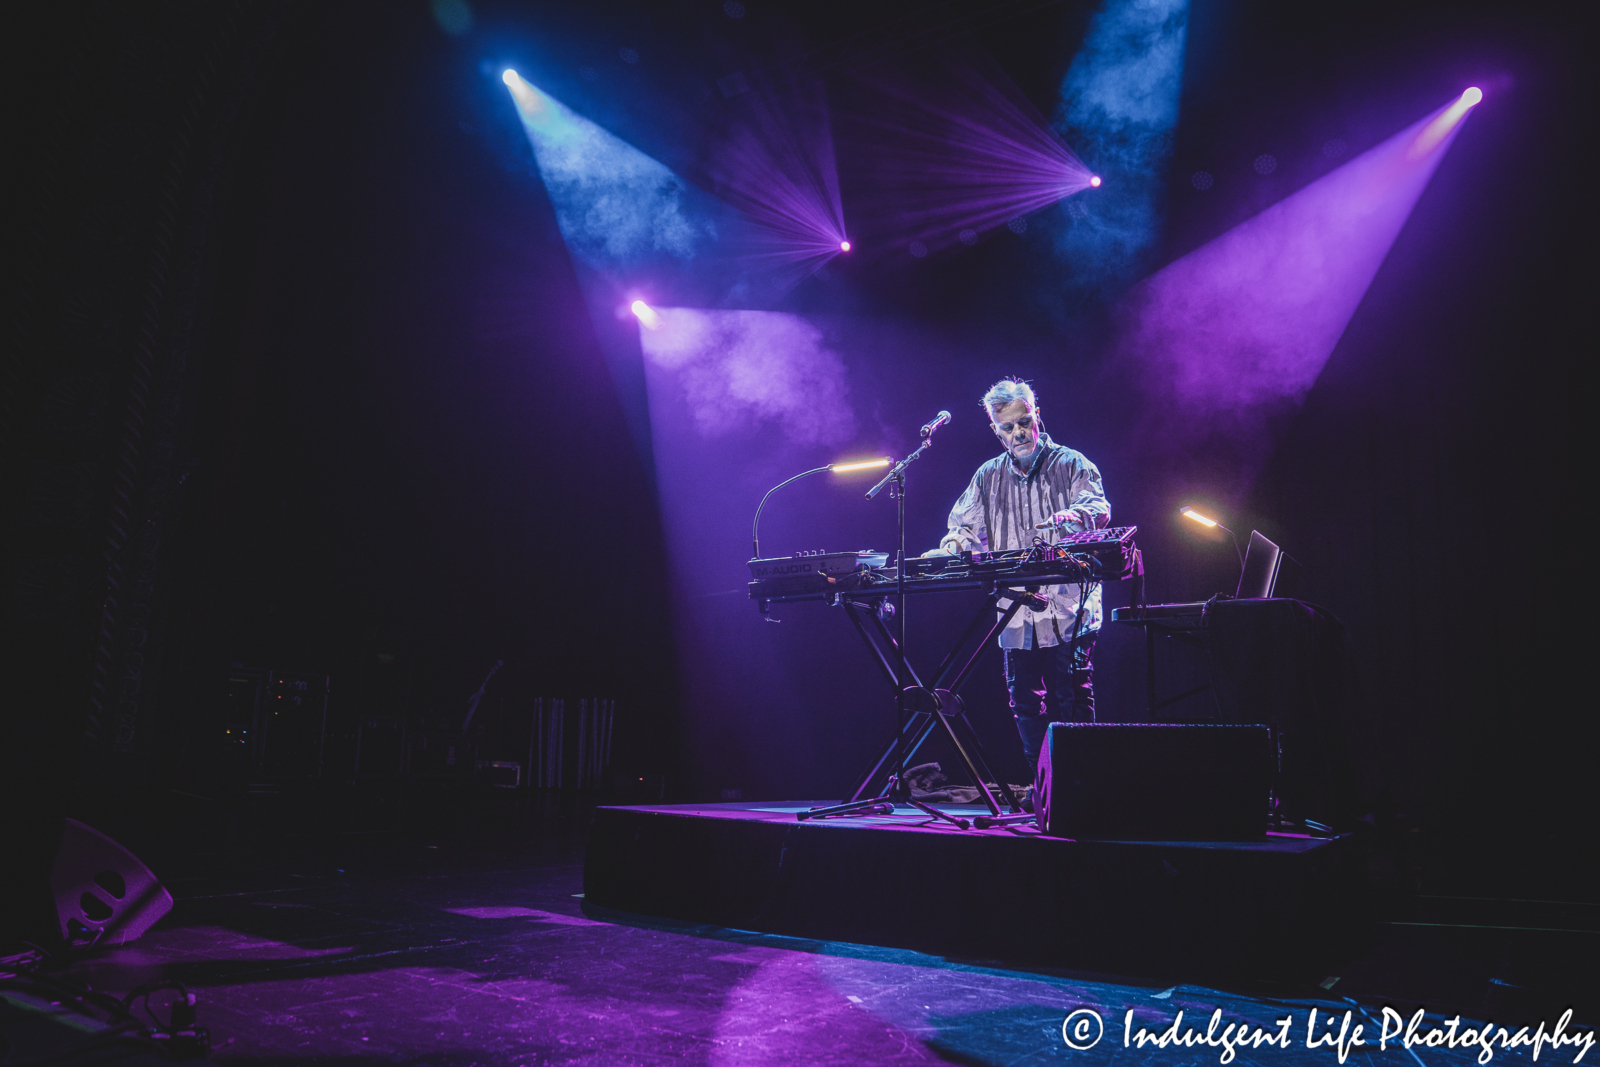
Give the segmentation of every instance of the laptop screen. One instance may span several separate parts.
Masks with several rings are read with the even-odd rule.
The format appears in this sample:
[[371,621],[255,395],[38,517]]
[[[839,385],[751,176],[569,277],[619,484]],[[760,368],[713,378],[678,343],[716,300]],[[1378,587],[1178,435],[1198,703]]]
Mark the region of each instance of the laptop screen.
[[1253,529],[1246,553],[1236,597],[1241,599],[1250,598],[1268,598],[1272,596],[1276,586],[1283,554],[1280,547]]

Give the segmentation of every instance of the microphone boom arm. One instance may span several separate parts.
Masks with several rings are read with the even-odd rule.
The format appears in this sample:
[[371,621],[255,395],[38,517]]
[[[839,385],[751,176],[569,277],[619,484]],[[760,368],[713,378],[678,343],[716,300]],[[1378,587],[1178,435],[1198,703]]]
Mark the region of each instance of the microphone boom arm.
[[932,436],[923,438],[919,446],[906,457],[897,462],[876,485],[866,492],[866,499],[870,500],[875,498],[888,483],[899,478],[910,464],[920,457],[923,452],[931,446]]

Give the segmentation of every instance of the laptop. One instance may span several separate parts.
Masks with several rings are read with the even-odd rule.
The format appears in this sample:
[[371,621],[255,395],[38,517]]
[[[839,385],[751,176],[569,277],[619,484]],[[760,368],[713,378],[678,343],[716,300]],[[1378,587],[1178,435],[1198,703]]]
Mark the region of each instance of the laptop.
[[[1254,529],[1250,538],[1234,599],[1263,599],[1278,596],[1293,596],[1297,566],[1294,560],[1276,544]],[[1206,602],[1148,605],[1113,609],[1112,620],[1120,622],[1167,622],[1166,628],[1172,630],[1191,630],[1199,628]]]
[[1285,555],[1280,547],[1257,531],[1252,530],[1235,596],[1236,599],[1264,599],[1274,596]]

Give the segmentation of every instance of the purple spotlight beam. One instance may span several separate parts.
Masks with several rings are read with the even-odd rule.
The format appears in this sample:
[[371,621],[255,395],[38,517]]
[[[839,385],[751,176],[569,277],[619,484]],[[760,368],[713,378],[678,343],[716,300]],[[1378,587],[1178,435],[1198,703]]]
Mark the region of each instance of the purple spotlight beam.
[[999,69],[980,71],[973,63],[951,58],[935,80],[926,84],[878,85],[888,105],[858,119],[868,133],[867,141],[884,149],[866,178],[877,186],[862,197],[879,232],[874,243],[881,248],[903,249],[914,239],[933,249],[955,243],[963,232],[982,234],[1098,184],[1096,177]]
[[717,194],[744,213],[754,224],[754,233],[739,252],[757,267],[778,274],[779,285],[793,285],[851,246],[846,234],[829,116],[825,102],[818,91],[774,97],[751,91],[738,97],[741,114],[729,125],[714,155],[710,173]]
[[[819,327],[796,315],[769,311],[678,308],[647,309],[655,323],[639,336],[650,383],[652,407],[677,393],[687,405],[699,433],[705,438],[745,435],[753,425],[766,424],[789,441],[805,445],[836,445],[845,442],[856,427],[842,358],[828,346]],[[672,464],[662,461],[663,478]]]
[[1471,106],[1465,95],[1144,280],[1129,293],[1121,308],[1120,355],[1141,381],[1154,384],[1146,398],[1145,421],[1162,448],[1172,448],[1174,435],[1222,449],[1241,477],[1241,492],[1270,451],[1276,415],[1298,406],[1321,372]]

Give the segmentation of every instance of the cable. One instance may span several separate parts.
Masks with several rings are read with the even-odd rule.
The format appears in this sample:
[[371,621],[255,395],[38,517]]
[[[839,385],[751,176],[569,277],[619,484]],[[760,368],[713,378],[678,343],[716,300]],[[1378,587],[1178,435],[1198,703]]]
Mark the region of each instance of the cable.
[[78,1005],[91,1005],[111,1017],[114,1021],[143,1026],[114,996],[96,991],[86,985],[68,980],[36,973],[0,980],[0,988],[10,987],[26,992],[37,993],[41,985],[53,995]]
[[68,1059],[104,1045],[124,1042],[132,1044],[147,1052],[152,1051],[147,1027],[129,1013],[114,996],[96,991],[85,984],[49,975],[29,973],[0,979],[0,989],[10,988],[88,1013],[87,1009],[94,1008],[112,1018],[103,1029],[81,1040],[34,1056],[14,1058],[15,1043],[7,1036],[5,1050],[0,1053],[0,1067],[25,1067]]
[[[107,1043],[130,1042],[147,1052],[154,1051],[178,1060],[205,1056],[210,1050],[210,1040],[207,1028],[196,1026],[196,997],[181,982],[167,981],[140,986],[119,1000],[113,995],[94,990],[85,983],[50,975],[30,973],[0,980],[0,988],[12,988],[67,1005],[87,1014],[93,1008],[109,1017],[105,1029],[80,1042],[42,1055],[20,1059],[10,1058],[15,1046],[0,1051],[0,1067],[21,1067],[66,1059]],[[170,1007],[168,1020],[163,1022],[150,1005],[149,996],[165,989],[179,994]],[[134,1000],[140,1000],[153,1025],[144,1023],[132,1011]]]
[[75,1057],[87,1051],[110,1044],[127,1043],[147,1052],[152,1051],[150,1043],[142,1028],[131,1024],[122,1024],[102,1031],[82,1040],[40,1055],[20,1058],[0,1057],[0,1064],[4,1067],[30,1067],[34,1065],[51,1063]]

